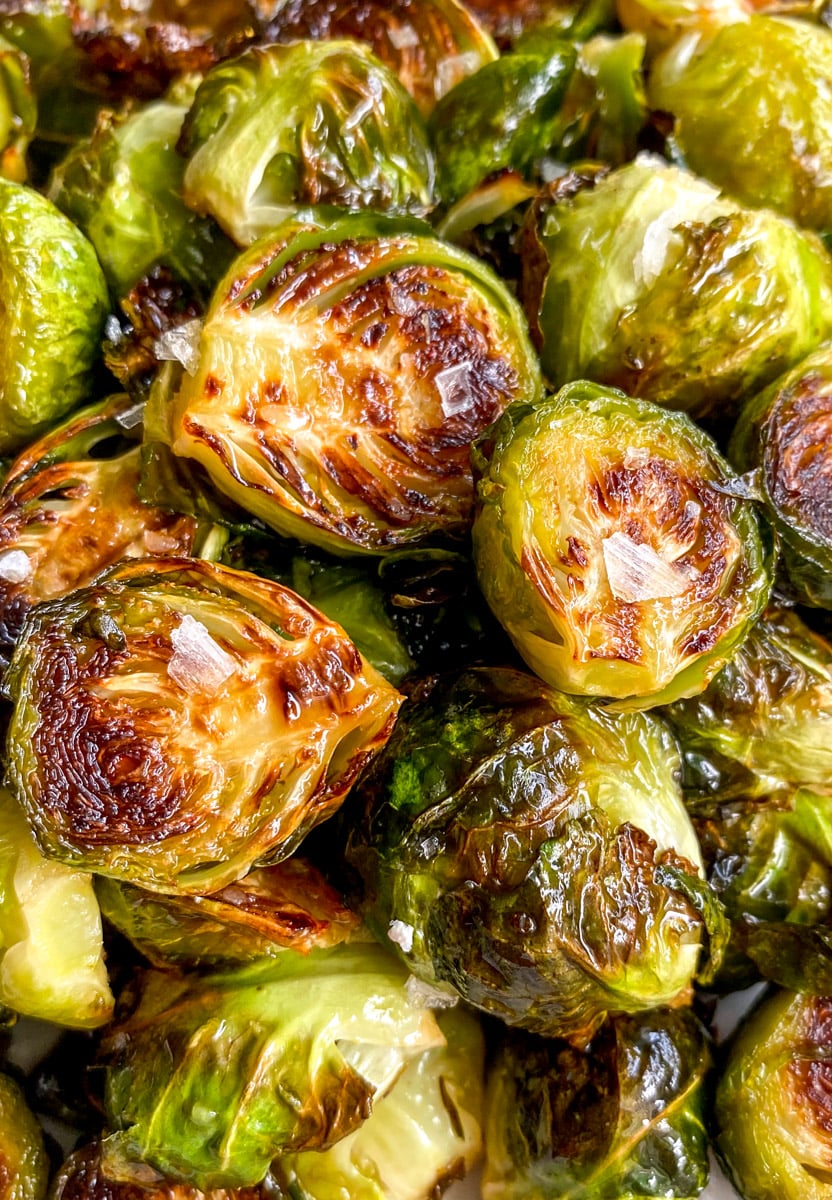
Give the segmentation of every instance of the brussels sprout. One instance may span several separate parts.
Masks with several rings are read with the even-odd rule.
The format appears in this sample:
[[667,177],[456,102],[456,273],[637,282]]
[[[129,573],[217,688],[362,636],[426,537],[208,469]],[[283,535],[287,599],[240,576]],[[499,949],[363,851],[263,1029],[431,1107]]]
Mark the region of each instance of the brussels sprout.
[[213,67],[201,84],[184,124],[179,145],[188,158],[184,179],[184,199],[196,212],[210,213],[239,246],[249,245],[303,205],[328,204],[424,214],[432,203],[433,161],[422,119],[405,89],[395,75],[358,42],[301,42],[250,49],[236,60]]
[[479,507],[473,531],[474,557],[483,594],[528,664],[546,681],[569,692],[627,699],[644,706],[699,692],[732,655],[764,607],[771,585],[753,506],[732,492],[734,477],[709,437],[686,417],[589,383],[577,382],[537,405],[512,405],[475,446]]
[[353,939],[359,932],[359,921],[311,863],[294,856],[284,862],[249,872],[240,880],[209,896],[153,896],[140,888],[103,877],[97,880],[97,893],[104,916],[157,967],[173,963],[188,967],[216,967],[279,955],[286,946],[301,953]]
[[336,810],[361,768],[388,736],[402,697],[362,660],[344,632],[289,590],[247,574],[193,559],[158,559],[121,565],[94,585],[31,610],[5,680],[15,704],[8,731],[8,773],[45,853],[62,861],[159,891],[201,894],[223,888],[258,863],[287,858],[308,830]]
[[832,263],[819,240],[772,212],[742,208],[700,179],[645,155],[586,186],[584,178],[569,174],[532,210],[524,259],[524,294],[534,331],[540,336],[543,371],[555,385],[584,377],[699,416],[725,415],[735,402],[761,388],[814,349],[832,332]]
[[763,1002],[746,1021],[734,1042],[716,1094],[717,1149],[744,1200],[827,1200],[832,1193],[832,1155],[829,1144],[831,1071],[829,1052],[832,1011],[829,996],[802,996],[784,991]]
[[367,43],[375,55],[392,70],[413,98],[423,116],[427,117],[437,101],[461,80],[499,56],[494,43],[469,10],[469,6],[454,0],[367,0],[359,5],[347,2],[333,4],[332,0],[282,0],[267,27],[268,41],[288,42],[311,37],[320,41],[345,38]]
[[704,1125],[704,1077],[710,1061],[703,1031],[691,1011],[662,1011],[639,1017],[620,1017],[605,1024],[585,1050],[563,1041],[547,1041],[514,1030],[504,1038],[497,1052],[486,1094],[486,1162],[483,1185],[483,1200],[549,1200],[554,1196],[580,1200],[669,1198],[691,1200],[698,1196],[708,1181],[707,1138]]
[[471,670],[437,683],[404,709],[387,748],[365,776],[345,826],[347,862],[364,880],[363,912],[373,932],[393,946],[419,979],[459,992],[467,1001],[512,1023],[549,1036],[589,1037],[608,1012],[634,1012],[685,998],[708,926],[721,939],[721,916],[698,875],[699,849],[674,778],[679,759],[675,744],[662,723],[642,713],[613,716],[556,693],[532,677],[509,669]]
[[184,162],[174,148],[188,106],[160,100],[120,117],[104,112],[92,137],[76,146],[53,173],[49,194],[55,205],[78,225],[93,244],[115,295],[122,296],[155,266],[163,264],[199,292],[209,292],[233,258],[233,249],[211,221],[199,217],[186,207],[181,197]]
[[723,903],[732,924],[732,941],[716,982],[720,988],[744,987],[763,977],[798,991],[825,992],[832,990],[832,795],[801,787],[790,793],[781,793],[770,800],[741,800],[700,805],[705,814],[693,819],[708,867],[709,881]]
[[20,1089],[9,1077],[0,1074],[0,1200],[43,1200],[47,1190],[49,1165],[40,1128],[28,1109]]
[[461,1009],[437,1014],[437,1022],[448,1044],[429,1049],[409,1062],[389,1093],[376,1104],[365,1123],[327,1150],[280,1155],[275,1161],[267,1184],[288,1200],[421,1200],[429,1200],[442,1194],[450,1181],[462,1178],[478,1159],[482,1150],[483,1038],[477,1022]]
[[90,876],[44,858],[38,851],[23,813],[7,791],[0,789],[0,1003],[19,1013],[76,1028],[93,1028],[103,1024],[112,1016],[113,1004],[105,966],[100,913]]
[[461,81],[436,105],[429,125],[436,156],[437,190],[444,204],[450,205],[483,182],[492,172],[511,167],[527,175],[558,140],[561,126],[561,104],[574,70],[578,52],[567,41],[554,41],[543,53],[508,54]]
[[260,964],[202,978],[148,972],[137,1009],[107,1034],[102,1045],[107,1068],[105,1103],[110,1127],[117,1131],[103,1142],[103,1172],[115,1179],[147,1178],[147,1163],[163,1174],[204,1188],[245,1186],[261,1182],[276,1154],[329,1148],[368,1118],[375,1097],[384,1096],[410,1059],[445,1042],[432,1012],[411,999],[405,972],[379,945],[368,943],[315,951],[306,956],[289,952]]
[[37,103],[32,90],[29,77],[28,60],[10,43],[0,36],[0,175],[17,182],[24,182],[27,175],[26,152],[37,123]]
[[140,435],[141,412],[130,398],[119,394],[76,415],[24,451],[12,465],[0,489],[0,651],[10,652],[27,611],[37,602],[61,596],[90,582],[100,571],[122,558],[175,553],[188,554],[194,547],[199,533],[196,520],[142,504],[138,494],[141,448],[135,438]]
[[693,55],[684,40],[669,49],[654,65],[649,78],[650,105],[674,115],[673,139],[686,165],[747,205],[771,207],[805,226],[822,231],[832,231],[832,94],[827,83],[832,75],[832,33],[798,20],[753,15],[747,22],[730,24],[702,42]]
[[832,347],[821,348],[744,405],[729,447],[729,455],[741,471],[755,471],[754,479],[769,518],[780,538],[780,565],[785,589],[803,603],[832,609],[832,519],[829,512],[827,480],[832,451],[828,430],[832,414]]
[[226,1191],[217,1188],[206,1195],[193,1187],[164,1178],[154,1184],[112,1180],[102,1171],[100,1142],[94,1142],[76,1151],[63,1165],[57,1175],[50,1190],[50,1200],[267,1200],[266,1190],[259,1187]]
[[768,795],[787,786],[805,784],[822,787],[832,782],[832,646],[808,628],[795,612],[774,608],[756,624],[741,647],[700,696],[677,702],[664,711],[681,742],[687,762],[685,789],[691,800],[715,798],[719,800]]
[[484,26],[494,34],[500,45],[515,44],[530,32],[541,30],[553,31],[579,42],[602,30],[613,28],[616,24],[614,0],[467,0],[467,6]]
[[764,0],[680,0],[614,0],[620,22],[626,30],[643,34],[647,40],[651,55],[670,45],[681,44],[685,39],[682,35],[689,34],[688,45],[699,36],[706,39],[724,26],[747,21],[750,5],[758,9],[764,6]]
[[167,443],[177,455],[196,460],[207,470],[217,488],[279,533],[300,538],[338,553],[382,553],[438,533],[464,533],[470,522],[473,497],[469,445],[513,399],[533,399],[540,391],[539,368],[518,306],[500,279],[474,257],[434,239],[423,225],[368,213],[290,222],[241,257],[220,285],[202,330],[195,375],[184,377],[173,399],[163,380],[152,397],[146,423],[147,437]]
[[107,287],[93,249],[78,229],[43,196],[27,187],[0,178],[0,309],[4,316],[3,354],[0,358],[0,454],[14,449],[78,405],[85,398],[107,307]]

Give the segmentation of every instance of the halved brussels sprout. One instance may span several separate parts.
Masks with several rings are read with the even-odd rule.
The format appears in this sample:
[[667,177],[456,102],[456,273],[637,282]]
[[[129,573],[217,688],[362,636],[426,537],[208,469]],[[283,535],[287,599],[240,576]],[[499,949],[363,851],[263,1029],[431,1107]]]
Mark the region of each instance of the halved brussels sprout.
[[780,537],[781,565],[784,587],[800,602],[832,609],[832,520],[828,500],[828,481],[832,463],[832,349],[827,345],[812,354],[754,398],[749,399],[741,411],[729,448],[729,456],[741,471],[755,471],[754,479],[770,521]]
[[267,26],[267,39],[282,42],[311,38],[322,41],[345,38],[367,43],[375,55],[392,70],[414,99],[423,116],[427,117],[437,101],[463,79],[497,58],[498,52],[491,38],[469,10],[469,6],[454,0],[367,0],[359,5],[350,3],[333,4],[331,0],[281,0]]
[[182,377],[175,397],[162,379],[147,411],[146,434],[205,467],[218,489],[281,534],[295,536],[339,553],[382,553],[436,534],[466,532],[474,504],[469,445],[513,399],[533,399],[540,391],[539,366],[528,339],[522,312],[504,284],[477,259],[432,237],[423,225],[371,214],[290,221],[241,257],[220,285],[202,331],[195,374]]
[[91,137],[77,145],[57,167],[50,181],[49,196],[61,211],[71,218],[91,241],[116,296],[122,296],[155,266],[164,265],[198,292],[209,292],[229,265],[235,251],[212,222],[188,210],[181,197],[184,162],[175,149],[188,104],[159,100],[121,116],[104,111]]
[[794,611],[774,607],[753,627],[745,641],[701,695],[674,703],[665,712],[681,743],[687,762],[685,789],[691,801],[766,796],[785,786],[805,784],[822,787],[832,783],[832,645],[808,628]]
[[717,1150],[744,1200],[827,1200],[832,1194],[832,1067],[829,1050],[832,1033],[832,1002],[828,996],[803,996],[784,991],[763,1002],[745,1022],[733,1044],[716,1095]]
[[303,205],[322,204],[423,215],[432,205],[433,160],[424,124],[407,91],[392,72],[362,44],[345,40],[330,42],[307,41],[251,48],[238,58],[214,67],[201,83],[184,124],[179,146],[188,159],[184,179],[184,200],[195,211],[211,215],[239,246],[249,245]]
[[4,328],[0,366],[0,454],[13,450],[77,406],[86,398],[108,304],[106,283],[94,251],[87,239],[51,202],[31,188],[0,178],[0,307]]
[[709,929],[718,958],[723,920],[699,875],[699,848],[674,778],[680,761],[674,741],[660,721],[640,712],[613,716],[555,692],[531,676],[508,669],[482,669],[441,680],[404,708],[388,746],[365,776],[345,816],[346,859],[363,880],[363,911],[370,928],[396,950],[417,977],[519,1026],[547,1035],[587,1040],[609,1012],[635,1012],[686,998]]
[[203,1189],[255,1185],[264,1178],[275,1155],[329,1147],[362,1124],[411,1059],[445,1042],[434,1016],[406,988],[407,972],[378,945],[368,942],[315,951],[306,956],[288,952],[264,963],[205,977],[148,971],[136,1011],[110,1030],[102,1045],[107,1068],[105,1104],[112,1135],[103,1141],[103,1172],[114,1179],[152,1180],[147,1167]]
[[24,814],[7,791],[0,789],[0,1004],[22,1014],[74,1028],[96,1028],[112,1017],[113,1005],[105,964],[100,912],[90,876],[44,858],[38,850]]
[[286,947],[301,953],[359,937],[360,919],[345,906],[339,894],[310,862],[295,856],[286,861],[252,871],[234,883],[208,896],[155,896],[138,887],[100,876],[95,885],[104,916],[145,955],[152,964],[161,968],[173,963],[186,967],[217,967],[279,955]]
[[80,413],[34,443],[13,462],[0,489],[0,653],[9,654],[26,614],[35,603],[60,596],[87,584],[104,569],[123,558],[191,553],[198,538],[198,521],[143,504],[139,496],[141,410],[128,396],[118,395]]
[[586,1049],[513,1031],[503,1037],[497,1051],[486,1090],[486,1158],[482,1200],[543,1200],[568,1196],[570,1200],[603,1200],[607,1198],[695,1200],[708,1181],[708,1144],[704,1121],[704,1080],[710,1062],[704,1031],[690,1010],[665,1010],[637,1017],[619,1017],[604,1024]]
[[528,176],[536,164],[559,140],[562,125],[561,106],[577,62],[577,51],[569,42],[556,40],[536,53],[509,53],[458,83],[437,105],[428,124],[436,154],[437,190],[445,206],[454,204],[494,172],[510,168]]
[[91,587],[38,606],[28,616],[6,680],[15,704],[8,731],[8,773],[45,853],[63,861],[163,892],[207,893],[234,882],[255,864],[287,858],[309,829],[336,810],[358,773],[388,736],[402,697],[364,662],[343,631],[286,588],[246,574],[193,559],[158,559],[121,565]]
[[376,1103],[365,1123],[327,1150],[278,1155],[266,1184],[288,1200],[421,1200],[441,1196],[450,1182],[461,1179],[480,1157],[482,1146],[483,1069],[484,1045],[478,1022],[462,1009],[436,1013],[438,1024],[446,1040],[445,1046],[431,1048],[410,1060],[389,1093]]
[[37,103],[30,84],[28,61],[21,52],[4,38],[0,36],[0,175],[17,182],[24,182],[27,176],[26,152],[37,123]]
[[0,1074],[0,1200],[43,1200],[46,1194],[49,1174],[49,1164],[40,1127],[28,1109],[22,1093],[13,1080]]
[[825,993],[832,990],[832,793],[799,788],[764,801],[757,799],[698,805],[694,821],[706,861],[709,882],[721,899],[732,926],[731,944],[716,981],[719,990],[748,986],[762,977],[801,992]]
[[535,335],[540,339],[543,370],[554,385],[585,377],[698,416],[730,414],[732,406],[782,374],[832,334],[832,262],[819,239],[771,211],[745,209],[699,178],[647,155],[602,177],[571,174],[558,181],[530,212],[524,256],[524,298]]
[[693,52],[684,39],[672,47],[653,65],[648,81],[651,106],[674,115],[673,140],[686,165],[743,203],[775,209],[804,226],[822,231],[832,231],[832,95],[828,82],[832,74],[832,32],[802,21],[768,16],[751,16],[747,21],[728,25],[702,41]]
[[577,382],[537,405],[512,405],[475,446],[479,504],[473,532],[474,557],[481,587],[491,607],[528,664],[546,681],[569,692],[631,700],[634,705],[648,706],[701,691],[735,651],[766,604],[770,588],[768,566],[753,507],[735,491],[737,481],[710,438],[685,416],[589,383]]

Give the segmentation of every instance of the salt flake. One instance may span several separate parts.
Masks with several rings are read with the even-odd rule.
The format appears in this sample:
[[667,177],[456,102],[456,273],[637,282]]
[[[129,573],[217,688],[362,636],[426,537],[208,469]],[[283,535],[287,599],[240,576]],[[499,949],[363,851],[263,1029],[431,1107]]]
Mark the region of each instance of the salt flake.
[[10,583],[23,583],[33,574],[33,566],[27,554],[21,550],[12,549],[0,553],[0,579]]
[[198,368],[199,358],[199,346],[202,324],[197,318],[165,331],[156,340],[153,347],[156,357],[161,361],[172,361],[179,362],[190,376],[195,375]]
[[401,948],[405,953],[409,953],[412,949],[414,934],[414,927],[400,920],[392,920],[388,927],[388,935],[389,939]]
[[185,615],[177,628],[172,631],[171,638],[174,652],[167,666],[169,676],[185,690],[189,692],[216,693],[222,685],[237,669],[236,660],[218,645],[205,626],[190,615]]
[[420,44],[420,38],[415,28],[407,22],[400,25],[392,24],[388,30],[388,36],[391,43],[395,49],[400,50],[411,48],[417,48]]
[[406,982],[405,990],[411,1004],[432,1009],[448,1009],[457,1006],[459,997],[444,990],[418,979],[411,974]]
[[688,591],[689,581],[683,572],[664,561],[650,546],[637,543],[621,532],[616,532],[603,540],[602,547],[605,565],[611,590],[616,599],[626,603],[665,598],[681,595]]
[[435,377],[435,383],[440,395],[443,414],[449,418],[465,413],[473,407],[475,399],[471,384],[471,377],[474,367],[473,361],[467,360],[443,369]]

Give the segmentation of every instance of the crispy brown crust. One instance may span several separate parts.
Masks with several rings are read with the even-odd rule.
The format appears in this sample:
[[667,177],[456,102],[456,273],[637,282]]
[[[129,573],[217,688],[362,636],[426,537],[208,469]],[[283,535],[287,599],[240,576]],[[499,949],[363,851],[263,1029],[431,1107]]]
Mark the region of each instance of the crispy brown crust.
[[794,1056],[788,1064],[788,1077],[796,1107],[812,1130],[813,1140],[827,1167],[832,1170],[832,1060],[828,1057],[832,1050],[832,997],[806,997],[803,1016],[805,1024],[806,1053]]
[[766,488],[775,506],[783,512],[792,514],[803,527],[832,545],[832,394],[829,381],[819,373],[813,372],[804,376],[781,396],[766,420],[767,443],[763,459],[763,468]]

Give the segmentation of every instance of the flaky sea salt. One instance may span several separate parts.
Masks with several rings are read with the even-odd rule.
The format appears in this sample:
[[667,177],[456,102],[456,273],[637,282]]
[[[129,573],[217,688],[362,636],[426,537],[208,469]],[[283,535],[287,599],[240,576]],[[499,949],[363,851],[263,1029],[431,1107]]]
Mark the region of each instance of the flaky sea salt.
[[33,566],[27,554],[21,550],[12,549],[0,553],[0,579],[10,583],[23,583],[33,574]]
[[474,404],[475,399],[471,384],[471,376],[474,365],[471,361],[467,360],[448,367],[437,373],[435,383],[439,392],[443,414],[447,417],[459,415],[470,410]]
[[414,927],[400,920],[392,920],[388,927],[388,935],[389,939],[401,948],[405,953],[409,953],[412,949],[414,934]]
[[218,645],[205,626],[190,615],[184,615],[178,627],[170,634],[174,651],[167,668],[169,676],[186,691],[214,694],[222,685],[238,668],[235,659]]
[[610,587],[616,599],[626,603],[666,598],[684,594],[689,589],[689,580],[681,570],[664,561],[649,545],[637,543],[621,532],[616,532],[602,542],[604,560]]
[[202,326],[201,321],[194,319],[165,331],[154,342],[154,352],[159,361],[172,361],[179,362],[189,375],[195,375],[198,368],[199,358],[199,343]]
[[456,1006],[459,999],[457,995],[436,987],[411,975],[406,982],[405,991],[411,1003],[419,1007],[425,1007],[433,1009],[448,1009]]

